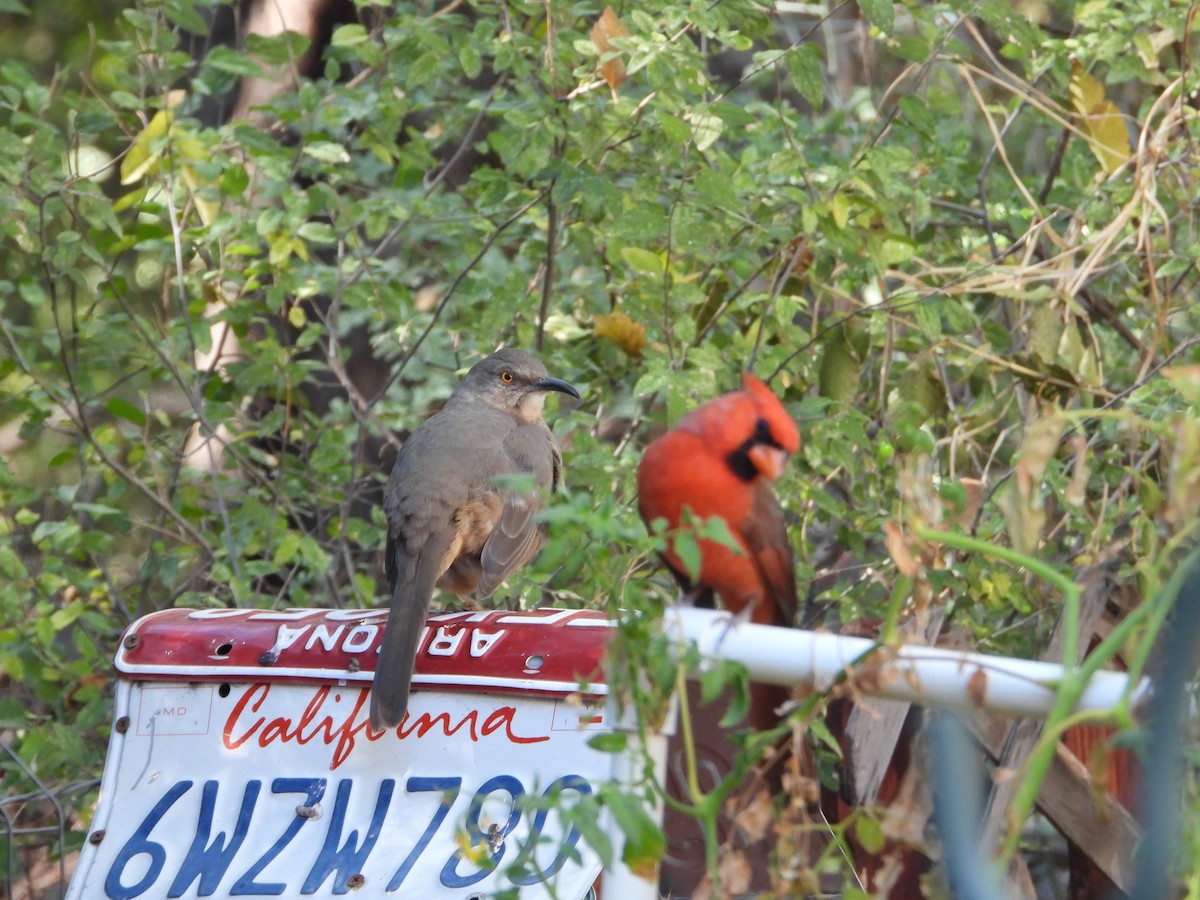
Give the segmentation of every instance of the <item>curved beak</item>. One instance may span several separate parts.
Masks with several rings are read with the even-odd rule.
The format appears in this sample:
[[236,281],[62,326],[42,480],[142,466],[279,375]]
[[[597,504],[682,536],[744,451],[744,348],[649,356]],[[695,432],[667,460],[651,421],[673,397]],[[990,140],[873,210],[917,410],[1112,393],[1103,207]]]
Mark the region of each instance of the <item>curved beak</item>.
[[555,391],[567,394],[578,400],[581,396],[575,387],[569,383],[561,379],[553,377],[548,377],[533,383],[530,387],[530,391]]

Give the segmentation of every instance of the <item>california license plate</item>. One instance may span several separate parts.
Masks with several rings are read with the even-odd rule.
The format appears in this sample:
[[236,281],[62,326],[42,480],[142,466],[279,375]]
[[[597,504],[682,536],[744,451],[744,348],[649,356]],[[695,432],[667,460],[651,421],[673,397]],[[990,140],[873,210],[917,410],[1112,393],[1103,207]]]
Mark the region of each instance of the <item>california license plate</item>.
[[[455,654],[443,655],[431,679],[442,687],[414,691],[408,714],[399,727],[378,734],[368,728],[367,697],[377,634],[367,641],[358,622],[311,619],[299,636],[304,619],[238,621],[202,619],[160,621],[125,639],[125,668],[140,677],[118,681],[115,721],[96,817],[68,899],[343,895],[415,897],[584,898],[602,866],[575,826],[569,811],[611,774],[611,757],[591,749],[586,741],[605,726],[602,698],[578,690],[599,656],[578,647],[602,648],[604,633],[593,613],[557,647],[568,617],[488,615],[431,620],[423,650],[457,648],[464,682],[477,675],[478,685],[452,684],[445,672]],[[246,680],[243,670],[256,667],[261,680]],[[155,659],[143,645],[156,641]],[[554,669],[569,662],[576,674]]]

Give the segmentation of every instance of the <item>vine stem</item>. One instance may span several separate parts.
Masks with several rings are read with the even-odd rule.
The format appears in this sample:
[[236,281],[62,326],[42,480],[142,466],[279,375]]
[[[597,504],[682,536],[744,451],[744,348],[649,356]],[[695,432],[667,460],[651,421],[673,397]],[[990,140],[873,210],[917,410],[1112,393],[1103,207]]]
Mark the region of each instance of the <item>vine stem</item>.
[[676,667],[676,689],[679,706],[679,720],[685,754],[689,796],[693,804],[699,805],[704,798],[699,786],[694,738],[686,689],[686,675],[684,663],[680,662]]
[[967,535],[918,527],[914,533],[922,540],[941,543],[952,548],[995,558],[1026,570],[1056,588],[1063,597],[1063,673],[1042,735],[1026,760],[1020,782],[1008,814],[1008,827],[997,858],[997,863],[1005,866],[1016,851],[1020,839],[1021,825],[1033,811],[1042,784],[1055,757],[1059,737],[1068,718],[1086,687],[1087,679],[1078,666],[1077,657],[1081,589],[1070,577],[1048,564],[1011,548],[997,546]]
[[[720,806],[719,799],[724,794],[718,790],[706,795],[702,791],[699,784],[696,750],[687,692],[686,665],[681,661],[676,667],[676,690],[679,706],[679,721],[686,764],[686,773],[689,796],[694,810],[700,820],[705,836],[705,857],[711,885],[716,886],[718,873],[718,837],[716,825]],[[718,798],[718,802],[714,803],[714,798]]]
[[1008,828],[995,859],[995,864],[1003,869],[1015,853],[1020,840],[1021,826],[1035,808],[1039,791],[1055,758],[1060,739],[1067,729],[1084,721],[1128,720],[1128,701],[1137,680],[1132,676],[1123,707],[1108,714],[1077,714],[1074,710],[1092,675],[1106,662],[1113,658],[1136,630],[1149,623],[1151,628],[1162,623],[1161,604],[1144,603],[1123,619],[1081,664],[1078,656],[1081,589],[1070,577],[1049,564],[1009,548],[993,545],[967,535],[918,527],[913,533],[923,541],[937,542],[956,549],[992,557],[1024,569],[1057,589],[1064,599],[1063,674],[1056,687],[1056,694],[1042,733],[1023,766],[1019,785],[1007,815]]

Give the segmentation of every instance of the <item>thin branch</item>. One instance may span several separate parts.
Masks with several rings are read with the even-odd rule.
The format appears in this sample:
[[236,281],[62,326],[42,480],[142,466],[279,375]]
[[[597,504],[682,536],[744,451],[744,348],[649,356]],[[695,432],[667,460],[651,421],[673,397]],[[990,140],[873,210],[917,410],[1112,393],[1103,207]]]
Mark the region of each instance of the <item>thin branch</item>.
[[403,371],[437,324],[464,279],[482,260],[492,246],[506,230],[518,221],[531,209],[541,202],[550,191],[550,186],[541,190],[530,200],[524,204],[506,220],[494,229],[478,252],[456,276],[439,300],[426,327],[403,355],[386,383],[368,402],[371,408],[382,399],[398,379]]
[[547,221],[546,232],[546,249],[540,303],[537,321],[535,344],[536,350],[540,353],[543,349],[545,327],[555,280],[556,265],[555,265],[558,234],[558,208],[553,196],[555,182],[552,178],[546,192]]

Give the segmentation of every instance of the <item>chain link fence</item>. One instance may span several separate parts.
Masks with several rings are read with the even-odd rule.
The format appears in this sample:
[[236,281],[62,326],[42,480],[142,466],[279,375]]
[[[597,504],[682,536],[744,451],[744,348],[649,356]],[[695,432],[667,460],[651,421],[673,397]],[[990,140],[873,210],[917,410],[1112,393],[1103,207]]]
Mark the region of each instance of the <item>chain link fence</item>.
[[73,812],[83,795],[98,789],[99,779],[84,780],[55,787],[45,785],[22,760],[4,737],[0,736],[0,842],[0,897],[12,900],[61,900],[65,895],[67,883],[85,835]]

